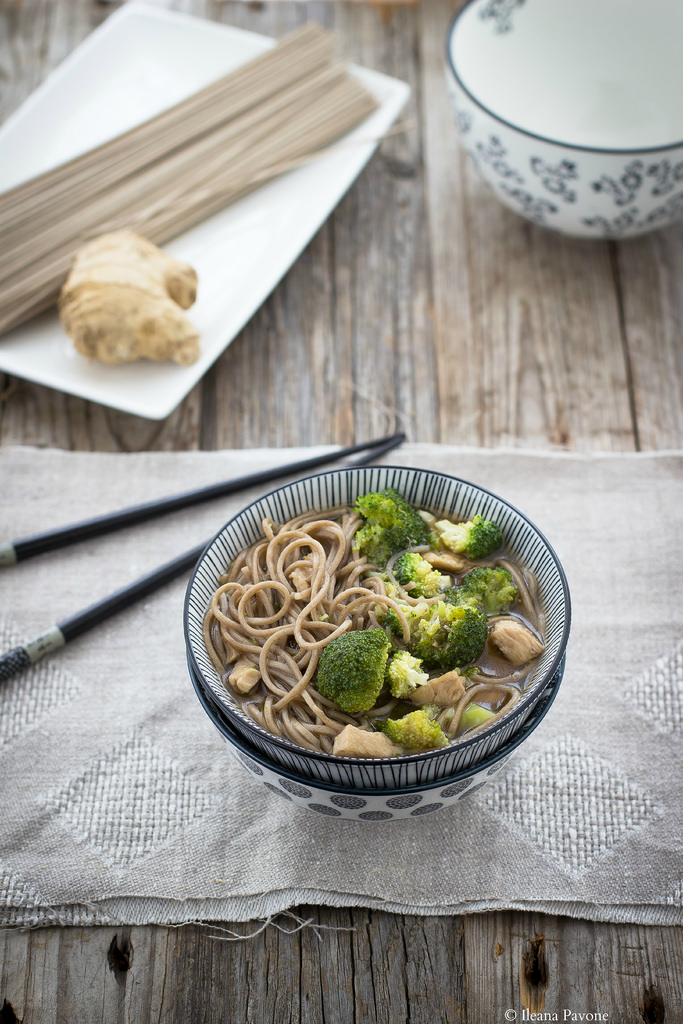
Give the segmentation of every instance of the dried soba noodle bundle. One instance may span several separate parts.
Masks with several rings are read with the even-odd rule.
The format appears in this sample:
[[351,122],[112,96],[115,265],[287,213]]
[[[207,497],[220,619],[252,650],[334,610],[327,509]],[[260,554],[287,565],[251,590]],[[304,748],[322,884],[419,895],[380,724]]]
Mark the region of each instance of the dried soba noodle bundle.
[[6,331],[53,304],[70,267],[74,253],[88,241],[101,234],[127,228],[161,245],[279,174],[301,163],[351,130],[376,109],[376,101],[345,67],[332,64],[332,38],[312,23],[282,40],[272,49],[156,117],[74,159],[0,195],[0,234],[4,243],[0,259],[0,332]]

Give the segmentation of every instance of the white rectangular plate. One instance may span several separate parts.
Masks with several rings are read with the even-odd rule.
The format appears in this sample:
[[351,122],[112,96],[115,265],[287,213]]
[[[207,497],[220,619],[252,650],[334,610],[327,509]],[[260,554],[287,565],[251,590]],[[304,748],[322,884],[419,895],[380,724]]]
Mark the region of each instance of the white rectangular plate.
[[[191,367],[143,361],[119,366],[107,366],[81,358],[62,330],[56,312],[50,311],[0,337],[0,370],[107,406],[150,419],[164,419],[191,390],[264,301],[359,174],[409,98],[408,85],[368,69],[352,69],[377,99],[379,108],[329,152],[270,183],[174,240],[164,249],[195,267],[199,278],[198,300],[188,315],[200,333],[201,356]],[[150,117],[274,45],[273,39],[146,5],[129,4],[119,9],[61,64],[0,129],[0,192],[100,143]]]

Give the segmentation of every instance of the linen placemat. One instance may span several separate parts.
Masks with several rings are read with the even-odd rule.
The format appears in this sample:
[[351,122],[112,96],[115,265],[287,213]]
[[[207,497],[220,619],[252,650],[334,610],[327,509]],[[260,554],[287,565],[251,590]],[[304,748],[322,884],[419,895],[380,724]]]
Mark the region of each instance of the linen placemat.
[[[573,623],[561,693],[543,722],[499,775],[469,799],[424,818],[369,823],[330,819],[287,803],[261,785],[230,755],[196,699],[187,673],[181,625],[185,580],[178,580],[9,682],[0,689],[0,919],[5,925],[173,923],[263,918],[303,903],[369,907],[410,914],[448,914],[514,907],[605,921],[671,924],[683,922],[682,613],[683,454],[555,454],[408,444],[383,459],[387,463],[439,469],[490,488],[526,512],[547,536],[565,566],[572,595]],[[13,448],[0,451],[0,541],[310,454],[312,450],[258,450],[205,453],[92,454]],[[0,632],[5,650],[213,535],[231,514],[256,496],[252,491],[0,569]]]

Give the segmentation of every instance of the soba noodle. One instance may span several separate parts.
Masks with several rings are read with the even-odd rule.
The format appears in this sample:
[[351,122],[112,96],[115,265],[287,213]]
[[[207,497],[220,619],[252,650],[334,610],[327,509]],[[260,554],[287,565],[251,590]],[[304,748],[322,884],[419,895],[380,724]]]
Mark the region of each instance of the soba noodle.
[[[399,603],[390,596],[376,566],[352,547],[355,534],[364,521],[356,511],[345,506],[325,513],[308,512],[278,527],[268,519],[262,522],[263,537],[236,557],[227,573],[220,580],[204,622],[204,642],[216,669],[245,712],[264,729],[307,749],[332,753],[335,737],[349,724],[372,730],[372,721],[386,718],[406,704],[383,692],[376,706],[361,715],[347,714],[315,688],[315,677],[322,651],[329,643],[349,631],[380,627],[387,610],[394,609],[403,632],[403,642],[410,640],[409,626],[403,607],[418,603],[403,589]],[[436,719],[450,740],[457,736],[463,711],[473,699],[489,708],[495,716],[470,731],[486,728],[518,700],[533,666],[513,667],[488,646],[468,673],[467,690],[455,708],[442,708]],[[502,566],[510,572],[519,591],[514,613],[539,636],[544,628],[535,608],[535,583],[521,567],[504,554],[475,563],[479,565]],[[259,674],[258,685],[241,694],[227,682],[237,662]],[[390,560],[385,575],[393,582]]]

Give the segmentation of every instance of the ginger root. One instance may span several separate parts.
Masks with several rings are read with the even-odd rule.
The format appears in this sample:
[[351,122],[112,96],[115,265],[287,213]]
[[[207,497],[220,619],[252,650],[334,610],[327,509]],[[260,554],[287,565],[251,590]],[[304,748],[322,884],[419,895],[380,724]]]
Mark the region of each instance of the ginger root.
[[110,364],[119,364],[143,358],[158,360],[170,359],[183,365],[192,364],[199,356],[199,334],[181,311],[195,303],[198,277],[192,267],[172,258],[152,243],[130,231],[122,230],[100,236],[87,244],[77,252],[69,275],[60,293],[58,304],[62,326],[80,354]]

